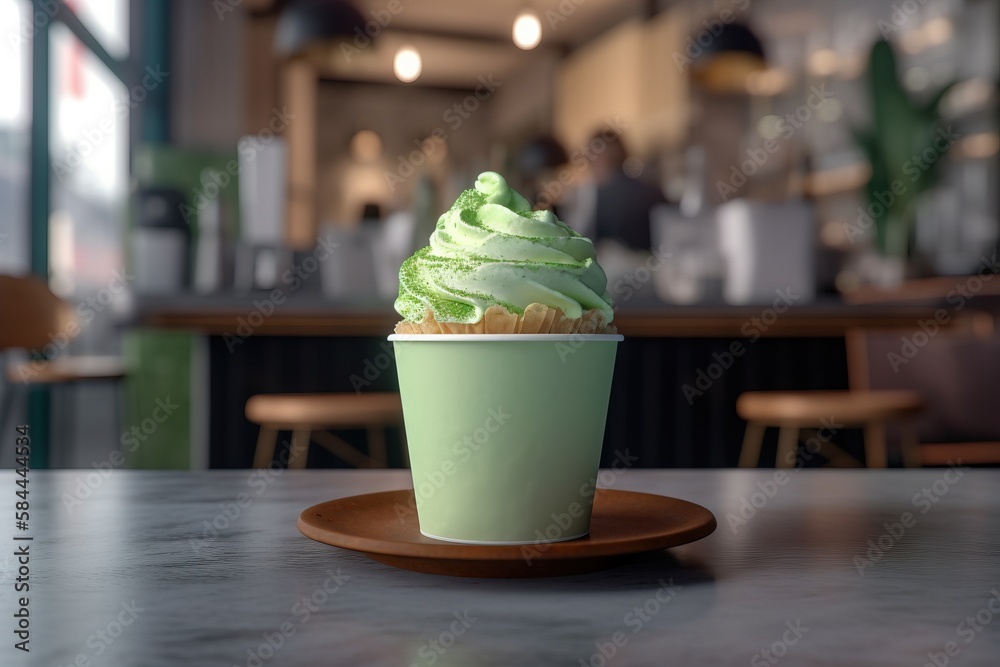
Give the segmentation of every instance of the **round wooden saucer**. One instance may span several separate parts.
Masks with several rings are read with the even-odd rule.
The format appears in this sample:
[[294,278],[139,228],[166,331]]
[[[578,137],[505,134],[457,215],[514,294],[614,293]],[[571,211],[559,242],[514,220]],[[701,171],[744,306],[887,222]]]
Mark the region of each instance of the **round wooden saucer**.
[[660,550],[698,540],[712,533],[717,525],[712,512],[698,505],[670,497],[626,491],[598,489],[595,498],[590,535],[575,540],[543,544],[491,546],[457,544],[424,537],[419,531],[412,489],[361,495],[329,501],[307,509],[299,517],[297,527],[307,537],[323,543],[364,553],[375,560],[393,566],[418,572],[469,577],[539,577],[575,574],[612,567],[637,554]]

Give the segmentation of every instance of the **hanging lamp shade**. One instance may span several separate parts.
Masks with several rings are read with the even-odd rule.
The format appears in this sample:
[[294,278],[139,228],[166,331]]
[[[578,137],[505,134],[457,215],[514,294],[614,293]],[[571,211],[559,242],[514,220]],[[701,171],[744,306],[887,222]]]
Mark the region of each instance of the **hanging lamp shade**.
[[[691,78],[702,87],[712,92],[722,93],[745,92],[747,78],[750,74],[765,70],[767,65],[764,51],[760,40],[747,25],[739,23],[724,24],[718,34],[714,35],[705,31],[692,38],[701,50],[690,66]],[[712,38],[708,43],[703,45],[696,40],[703,39],[706,34]]]
[[279,14],[275,31],[274,50],[277,55],[287,57],[299,55],[325,43],[364,33],[365,20],[352,4],[341,0],[291,0]]

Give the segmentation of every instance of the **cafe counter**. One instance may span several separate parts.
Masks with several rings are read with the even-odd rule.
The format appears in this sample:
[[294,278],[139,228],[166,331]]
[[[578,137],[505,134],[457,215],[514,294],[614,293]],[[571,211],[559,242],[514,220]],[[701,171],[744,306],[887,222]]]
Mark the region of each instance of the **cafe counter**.
[[[161,396],[150,393],[149,386],[183,397],[181,413],[129,455],[131,465],[141,468],[232,468],[250,466],[258,429],[244,418],[245,401],[258,393],[397,391],[392,346],[386,340],[398,318],[389,303],[333,303],[316,294],[257,293],[240,295],[186,295],[138,298],[131,317],[126,349],[133,367],[129,382],[129,418],[138,424]],[[676,306],[646,302],[623,303],[616,312],[615,324],[626,339],[619,348],[607,428],[608,436],[626,444],[644,467],[718,467],[735,465],[744,425],[735,415],[735,398],[745,390],[846,389],[848,385],[845,334],[853,328],[917,331],[920,321],[933,316],[936,305],[850,305],[833,298],[800,305],[777,294],[772,303],[750,306],[706,305]],[[318,447],[309,464],[319,466],[343,465]],[[391,463],[403,465],[398,434],[390,436]],[[362,434],[343,433],[345,439],[363,441]],[[845,434],[850,450],[852,434]]]

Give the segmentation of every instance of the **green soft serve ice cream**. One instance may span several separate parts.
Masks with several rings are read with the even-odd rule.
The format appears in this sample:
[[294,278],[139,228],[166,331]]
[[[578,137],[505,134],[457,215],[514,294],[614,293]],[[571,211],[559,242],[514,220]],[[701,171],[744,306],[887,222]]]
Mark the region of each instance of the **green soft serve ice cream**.
[[527,200],[508,186],[503,177],[493,172],[485,172],[478,177],[474,189],[464,191],[450,209],[440,217],[427,247],[422,248],[404,262],[400,270],[400,287],[395,309],[407,321],[420,322],[429,309],[438,322],[477,323],[490,306],[499,305],[520,316],[532,302],[561,310],[567,318],[579,318],[585,311],[597,309],[611,323],[613,316],[606,275],[597,262],[594,245],[548,211],[534,211]]

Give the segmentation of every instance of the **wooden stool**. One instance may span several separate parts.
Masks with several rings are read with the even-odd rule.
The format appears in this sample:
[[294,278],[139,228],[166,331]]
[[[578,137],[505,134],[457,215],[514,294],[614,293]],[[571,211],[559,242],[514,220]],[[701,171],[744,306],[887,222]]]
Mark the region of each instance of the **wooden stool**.
[[[864,428],[865,456],[868,467],[883,468],[887,466],[887,454],[885,425],[890,422],[900,422],[902,427],[901,443],[904,466],[909,467],[920,466],[920,453],[911,419],[923,409],[924,405],[919,393],[908,391],[803,391],[799,392],[746,392],[739,396],[736,407],[738,415],[748,422],[739,462],[739,467],[756,467],[759,461],[761,447],[766,428],[772,426],[779,428],[776,468],[791,467],[794,462],[801,428],[827,428],[833,422],[846,428]],[[854,458],[831,443],[824,442],[822,446],[836,451],[840,457]]]
[[[385,428],[402,424],[402,409],[399,393],[336,393],[332,394],[276,394],[252,396],[247,402],[245,412],[247,419],[261,427],[253,463],[253,468],[266,468],[272,464],[279,430],[292,430],[291,449],[288,464],[288,468],[306,468],[309,444],[312,440],[343,460],[358,468],[386,467],[388,463]],[[325,430],[335,428],[366,428],[368,433],[368,455],[357,450],[340,438]]]
[[[79,334],[80,327],[73,309],[49,290],[46,281],[33,277],[19,277],[0,275],[0,349],[0,354],[9,349],[41,350],[50,344],[57,333],[62,333],[68,338]],[[127,374],[122,359],[111,357],[67,356],[34,362],[27,360],[5,366],[4,373],[7,383],[0,392],[0,427],[5,434],[8,428],[7,421],[14,409],[15,393],[23,394],[30,385],[43,385],[72,387],[81,382],[100,381],[113,381],[117,384],[114,405],[115,431],[121,428],[124,409],[123,385],[121,381]],[[38,459],[48,465],[48,442],[36,450]],[[72,426],[72,418],[64,420]]]

